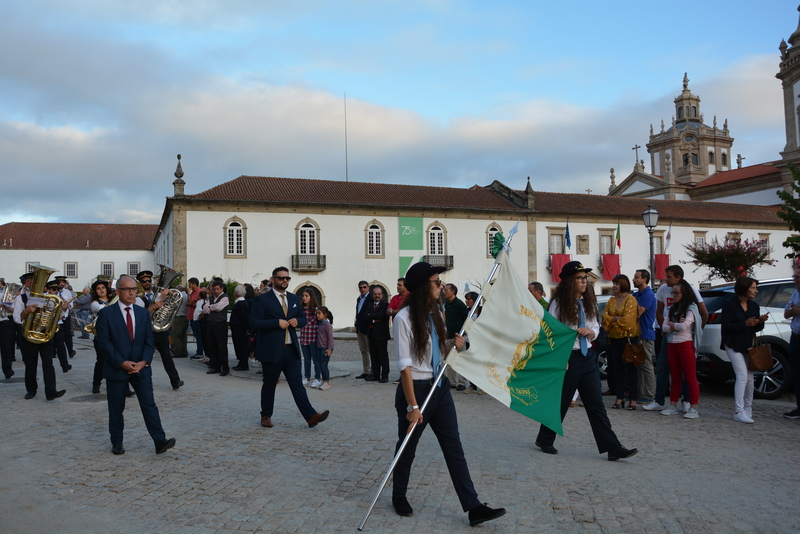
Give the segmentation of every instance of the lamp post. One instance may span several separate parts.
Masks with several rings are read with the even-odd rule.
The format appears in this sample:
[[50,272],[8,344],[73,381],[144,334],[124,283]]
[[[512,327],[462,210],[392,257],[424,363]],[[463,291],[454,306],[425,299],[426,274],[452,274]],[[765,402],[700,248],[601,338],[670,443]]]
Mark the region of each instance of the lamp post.
[[655,288],[654,256],[654,246],[653,235],[654,229],[657,225],[659,216],[658,210],[653,209],[652,205],[648,205],[648,209],[642,214],[644,225],[648,231],[649,235],[650,253],[650,261],[651,287]]

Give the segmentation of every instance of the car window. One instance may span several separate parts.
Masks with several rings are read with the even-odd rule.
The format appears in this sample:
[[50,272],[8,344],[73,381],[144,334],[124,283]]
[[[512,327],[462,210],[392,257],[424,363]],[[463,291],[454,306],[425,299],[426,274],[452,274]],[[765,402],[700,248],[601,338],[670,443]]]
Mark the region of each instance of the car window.
[[701,292],[706,308],[709,314],[717,312],[720,312],[724,302],[733,296],[732,292],[717,291],[711,290],[701,291]]
[[759,306],[760,307],[766,307],[778,287],[777,285],[766,285],[762,287],[758,287],[758,293],[754,299]]
[[[768,307],[779,308],[784,308],[791,298],[795,288],[793,283],[787,283],[785,284],[781,284],[777,286],[777,290],[769,303]],[[760,301],[758,305],[763,305]]]

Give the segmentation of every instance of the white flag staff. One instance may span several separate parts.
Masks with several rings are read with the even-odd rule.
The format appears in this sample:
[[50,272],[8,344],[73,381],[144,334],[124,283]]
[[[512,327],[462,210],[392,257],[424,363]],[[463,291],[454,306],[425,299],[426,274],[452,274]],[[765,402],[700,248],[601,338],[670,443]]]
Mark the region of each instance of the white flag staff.
[[[390,476],[396,467],[410,440],[414,432],[422,418],[417,421],[410,421],[408,429],[385,475],[382,480],[375,496],[372,500],[358,528],[360,532],[363,528],[370,514],[382,492]],[[476,509],[470,508],[470,524],[474,526],[484,521],[494,519],[501,516],[505,513],[505,509],[492,509],[484,504],[480,504]],[[423,414],[437,388],[436,384],[440,384],[443,378],[447,365],[446,361],[442,361],[434,370],[435,374],[433,385],[428,391],[424,401],[419,409]],[[488,284],[494,277],[497,272],[500,265],[496,262],[491,271],[483,287],[490,291],[491,286]],[[502,236],[495,241],[501,243],[503,248],[508,249],[508,245],[511,238],[517,230],[518,224],[509,233],[509,239],[502,243]],[[481,301],[481,295],[476,300],[468,316],[470,318]],[[477,494],[475,494],[470,481],[469,486],[473,494],[473,498],[477,500]],[[439,350],[435,350],[433,341],[431,341],[431,350],[437,354]],[[406,277],[406,286],[409,287],[409,274]],[[462,506],[466,509],[465,501],[462,499]],[[435,328],[432,324],[432,332],[435,336]],[[444,269],[433,271],[434,275]],[[410,369],[406,368],[403,372],[410,372]],[[464,333],[464,327],[462,327],[460,334]],[[468,472],[465,465],[465,470],[468,478]],[[420,264],[432,268],[428,264]],[[410,507],[408,515],[412,514]],[[407,402],[412,403],[410,397]],[[449,397],[449,391],[445,394]],[[457,486],[457,493],[460,488]],[[444,451],[447,458],[447,452]],[[427,282],[427,274],[425,278]],[[422,393],[420,390],[420,397]]]

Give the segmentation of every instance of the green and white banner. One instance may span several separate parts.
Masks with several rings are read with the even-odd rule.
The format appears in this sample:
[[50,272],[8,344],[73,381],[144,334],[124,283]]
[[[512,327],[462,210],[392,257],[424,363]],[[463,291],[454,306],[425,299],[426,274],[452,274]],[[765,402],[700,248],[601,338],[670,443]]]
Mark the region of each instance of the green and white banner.
[[515,272],[506,250],[501,250],[496,260],[500,267],[494,283],[483,288],[484,302],[482,312],[476,320],[468,319],[464,328],[469,337],[470,349],[464,352],[451,351],[446,362],[457,372],[510,408],[545,425],[563,436],[560,412],[563,379],[577,332],[558,321],[541,307]]
[[410,266],[419,261],[424,254],[425,249],[423,221],[423,217],[398,217],[399,233],[399,277],[404,276]]

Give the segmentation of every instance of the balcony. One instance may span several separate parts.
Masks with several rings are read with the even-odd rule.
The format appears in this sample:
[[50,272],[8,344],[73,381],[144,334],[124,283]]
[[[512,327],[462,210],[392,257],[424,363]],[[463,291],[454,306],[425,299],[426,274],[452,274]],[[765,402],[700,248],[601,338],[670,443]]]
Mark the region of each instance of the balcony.
[[454,261],[453,256],[437,255],[426,255],[422,257],[422,261],[426,262],[436,267],[445,267],[448,271],[454,267]]
[[318,272],[326,270],[326,255],[292,255],[292,270],[296,272]]

